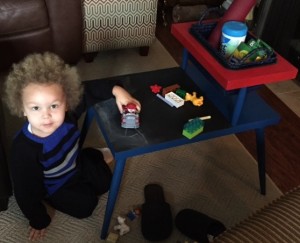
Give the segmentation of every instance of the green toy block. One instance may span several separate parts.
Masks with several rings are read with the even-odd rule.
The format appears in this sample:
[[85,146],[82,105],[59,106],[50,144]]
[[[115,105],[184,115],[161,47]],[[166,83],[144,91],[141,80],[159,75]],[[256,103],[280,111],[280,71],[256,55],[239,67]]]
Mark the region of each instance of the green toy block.
[[183,99],[185,99],[187,91],[186,93],[186,91],[181,89],[177,89],[175,92],[177,95]]
[[204,128],[204,121],[198,118],[197,118],[189,120],[187,123],[184,124],[184,125],[182,134],[189,139],[191,139],[202,132]]

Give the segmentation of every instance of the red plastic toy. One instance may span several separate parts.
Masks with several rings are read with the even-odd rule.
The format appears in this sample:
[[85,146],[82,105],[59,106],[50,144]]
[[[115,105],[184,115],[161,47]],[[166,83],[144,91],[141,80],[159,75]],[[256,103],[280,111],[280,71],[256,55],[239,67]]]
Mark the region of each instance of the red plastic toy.
[[126,128],[139,128],[140,124],[139,117],[139,113],[135,104],[130,103],[125,106],[123,106],[123,110],[121,120],[121,127]]

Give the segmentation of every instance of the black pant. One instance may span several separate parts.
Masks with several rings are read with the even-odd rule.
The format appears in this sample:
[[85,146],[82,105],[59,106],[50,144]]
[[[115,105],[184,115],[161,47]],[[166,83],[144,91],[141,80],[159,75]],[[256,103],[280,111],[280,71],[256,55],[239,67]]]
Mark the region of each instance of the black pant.
[[55,209],[77,218],[84,218],[90,216],[98,203],[98,196],[106,193],[109,189],[112,177],[112,172],[104,160],[102,153],[98,150],[91,148],[85,148],[80,153],[78,160],[78,173],[71,178],[68,182],[52,195],[49,197],[48,201]]

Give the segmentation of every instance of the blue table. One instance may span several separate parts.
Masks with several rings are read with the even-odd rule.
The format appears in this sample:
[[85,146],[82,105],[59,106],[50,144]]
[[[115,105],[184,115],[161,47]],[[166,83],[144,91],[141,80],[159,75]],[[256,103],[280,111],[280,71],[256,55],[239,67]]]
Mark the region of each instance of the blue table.
[[[123,81],[123,86],[135,97],[141,101],[142,111],[140,115],[141,125],[139,129],[125,129],[120,127],[121,117],[113,99],[96,104],[87,111],[82,131],[82,137],[84,138],[93,119],[95,119],[105,139],[115,158],[116,162],[108,198],[101,235],[102,240],[106,238],[120,187],[127,158],[139,155],[195,142],[251,130],[255,130],[256,134],[258,157],[258,166],[260,186],[260,192],[265,195],[265,154],[264,129],[279,122],[280,118],[278,114],[258,96],[255,88],[239,91],[224,91],[202,67],[191,59],[194,65],[185,65],[185,70],[179,67],[112,78]],[[200,107],[193,106],[191,102],[187,102],[184,106],[177,108],[171,107],[162,101],[151,92],[150,86],[155,84],[165,87],[174,84],[179,84],[181,88],[189,92],[196,91],[198,95],[204,95],[204,105]],[[212,119],[205,121],[204,131],[192,139],[185,138],[182,134],[182,127],[190,118],[212,115]]]

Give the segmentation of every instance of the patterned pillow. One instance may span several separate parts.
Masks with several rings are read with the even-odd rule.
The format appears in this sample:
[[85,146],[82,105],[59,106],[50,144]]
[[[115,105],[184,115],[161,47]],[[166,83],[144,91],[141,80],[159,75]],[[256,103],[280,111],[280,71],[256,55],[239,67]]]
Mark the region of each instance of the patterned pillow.
[[147,1],[143,0],[83,0],[83,9],[84,27],[83,31],[84,37],[84,53],[94,52],[111,49],[117,49],[134,47],[147,46],[151,45],[155,38],[156,19],[157,11],[157,0],[151,0]]

